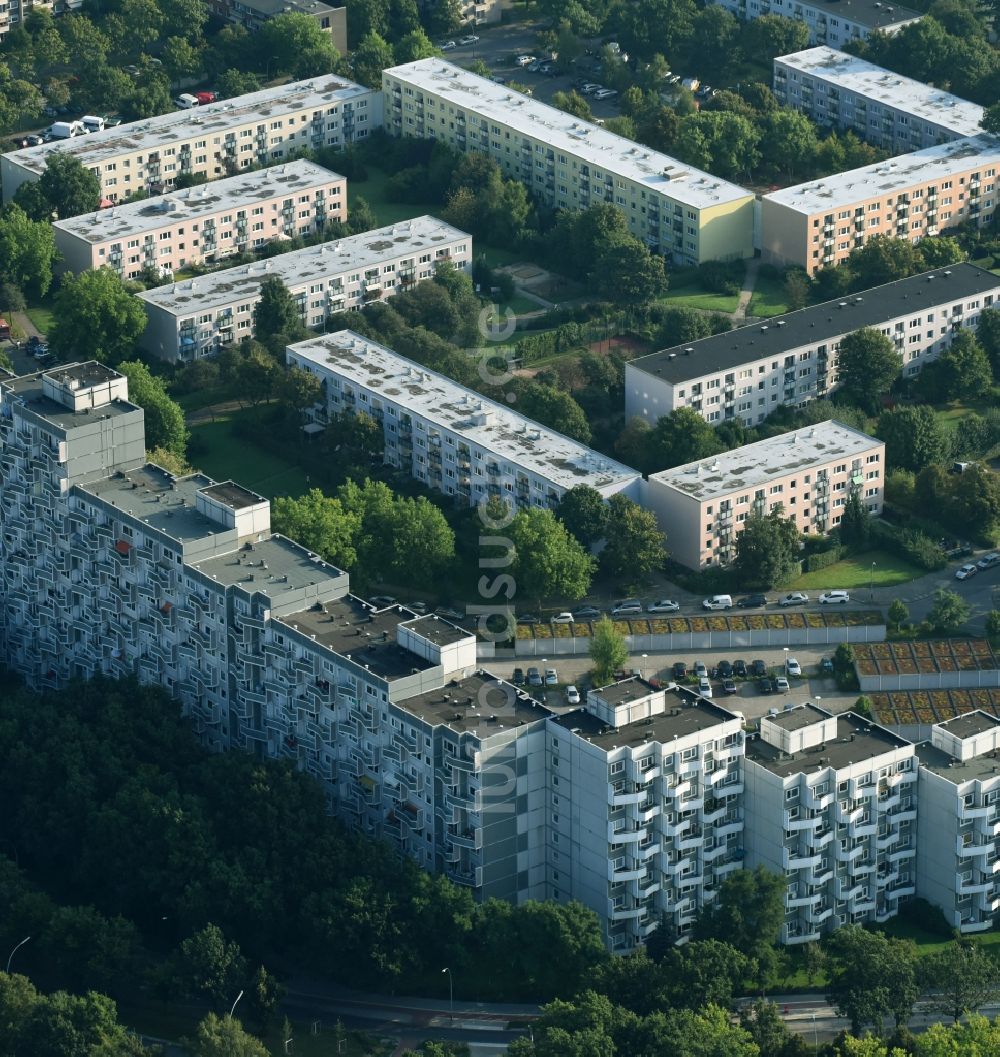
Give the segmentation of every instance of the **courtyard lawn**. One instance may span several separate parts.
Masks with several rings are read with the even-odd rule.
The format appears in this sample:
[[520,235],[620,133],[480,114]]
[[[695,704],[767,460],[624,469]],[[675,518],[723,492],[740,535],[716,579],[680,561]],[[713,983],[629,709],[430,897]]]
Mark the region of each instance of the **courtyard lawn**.
[[730,314],[736,311],[739,300],[739,293],[731,295],[706,291],[698,285],[671,287],[665,295],[658,300],[671,306],[686,307],[707,311],[714,311]]
[[747,315],[766,318],[785,314],[789,311],[785,297],[784,284],[782,280],[758,275],[747,311]]
[[[807,573],[784,586],[791,590],[826,589],[868,589],[870,582],[876,587],[886,587],[905,583],[924,575],[924,571],[887,551],[873,550],[841,560],[824,569]],[[874,575],[871,567],[875,562]]]
[[356,198],[361,197],[368,203],[376,217],[380,227],[427,214],[435,214],[440,211],[440,205],[435,203],[404,203],[391,201],[387,198],[385,189],[389,178],[388,174],[372,166],[367,166],[368,178],[363,181],[348,181],[348,214]]
[[44,336],[48,336],[53,326],[52,300],[50,295],[45,298],[28,305],[25,313],[38,331]]
[[[301,496],[311,487],[308,476],[299,466],[233,432],[233,418],[226,417],[191,427],[192,454],[188,457],[195,467],[218,481],[234,480],[270,499],[279,496]],[[235,413],[247,415],[247,411]]]

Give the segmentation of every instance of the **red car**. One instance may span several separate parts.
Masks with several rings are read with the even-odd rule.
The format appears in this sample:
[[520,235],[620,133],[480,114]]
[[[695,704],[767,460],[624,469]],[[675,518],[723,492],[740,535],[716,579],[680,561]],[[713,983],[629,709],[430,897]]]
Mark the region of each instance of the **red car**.
[[195,97],[198,101],[199,105],[204,105],[216,101],[216,94],[212,91],[202,91],[194,93]]

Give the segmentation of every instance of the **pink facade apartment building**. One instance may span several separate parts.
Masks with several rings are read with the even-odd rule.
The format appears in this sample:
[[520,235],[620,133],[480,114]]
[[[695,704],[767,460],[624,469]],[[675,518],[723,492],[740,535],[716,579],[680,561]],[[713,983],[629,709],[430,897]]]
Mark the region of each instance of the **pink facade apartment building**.
[[165,276],[191,265],[216,262],[243,252],[256,252],[271,242],[306,236],[322,230],[328,222],[347,220],[347,179],[309,161],[300,160],[176,191],[155,199],[126,203],[53,223],[61,270],[75,272],[107,266],[126,279],[135,279],[147,268]]

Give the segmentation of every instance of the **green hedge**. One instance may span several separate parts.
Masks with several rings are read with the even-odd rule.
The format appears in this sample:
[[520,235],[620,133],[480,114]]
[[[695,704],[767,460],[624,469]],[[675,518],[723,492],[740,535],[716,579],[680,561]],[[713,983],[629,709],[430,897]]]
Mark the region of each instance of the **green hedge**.
[[837,545],[828,550],[808,555],[804,562],[806,572],[814,572],[828,567],[834,564],[844,556],[845,549],[843,546]]
[[895,526],[882,521],[872,521],[872,539],[885,549],[927,571],[935,571],[944,568],[947,563],[947,558],[943,549],[929,536],[915,528]]

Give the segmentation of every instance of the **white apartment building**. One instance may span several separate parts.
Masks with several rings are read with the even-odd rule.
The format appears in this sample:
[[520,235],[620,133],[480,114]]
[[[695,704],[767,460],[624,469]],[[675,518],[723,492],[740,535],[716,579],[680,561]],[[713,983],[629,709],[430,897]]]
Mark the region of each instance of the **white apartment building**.
[[252,166],[259,168],[279,163],[302,148],[343,147],[364,138],[382,125],[382,93],[329,74],[181,111],[177,111],[85,135],[20,149],[0,156],[0,176],[4,200],[9,202],[22,182],[38,180],[46,167],[46,159],[55,152],[70,154],[99,177],[102,196],[114,202],[141,192],[156,196],[172,188],[175,178],[182,174],[206,176],[209,180],[233,175]]
[[60,268],[74,272],[108,266],[125,279],[137,278],[146,267],[168,275],[189,265],[214,262],[237,254],[257,251],[270,242],[306,236],[322,230],[328,222],[347,220],[347,179],[305,159],[169,193],[154,200],[141,200],[53,222],[56,246],[62,258]]
[[985,134],[965,137],[881,162],[779,190],[761,197],[762,259],[779,266],[797,264],[811,274],[823,267],[840,264],[869,238],[877,234],[918,242],[925,235],[935,235],[966,222],[981,227],[992,219],[997,199],[996,177],[1000,158],[1000,138]]
[[677,939],[688,935],[698,912],[712,902],[723,879],[743,864],[743,731],[740,717],[688,690],[657,689],[635,678],[588,692],[586,707],[550,719],[544,737],[549,770],[547,814],[549,855],[547,893],[550,898],[573,897],[593,909],[605,922],[610,949],[622,953],[643,943],[663,918]]
[[1000,904],[1000,850],[996,841],[1000,822],[1000,720],[980,710],[932,726],[930,741],[916,746],[920,764],[917,872],[917,894],[940,908],[951,926],[966,934],[992,929]]
[[786,912],[780,938],[783,943],[804,943],[842,925],[886,921],[898,912],[899,901],[915,894],[917,762],[913,744],[850,712],[836,716],[812,704],[790,705],[761,719],[759,736],[747,740],[745,762],[747,867],[760,865],[787,877]]
[[908,24],[918,21],[921,16],[919,12],[879,0],[846,0],[842,3],[825,2],[820,0],[722,0],[714,0],[741,19],[753,19],[766,14],[774,14],[804,22],[809,30],[809,45],[824,44],[839,48],[854,40],[866,40],[874,32],[892,35]]
[[313,412],[313,421],[320,425],[339,412],[366,413],[383,425],[386,464],[409,471],[420,482],[475,505],[488,496],[506,496],[523,506],[552,507],[567,490],[577,485],[590,485],[606,497],[620,491],[637,498],[641,474],[464,386],[349,330],[312,338],[287,347],[287,364],[312,372],[322,383],[322,402]]
[[662,529],[668,534],[672,558],[692,569],[730,562],[735,555],[735,542],[747,518],[780,508],[802,534],[825,534],[840,521],[849,496],[857,494],[870,514],[877,516],[882,511],[885,463],[884,442],[837,421],[831,420],[766,439],[711,457],[649,475],[643,504],[655,513]]
[[994,304],[1000,296],[1000,277],[966,262],[911,277],[752,325],[637,358],[626,364],[626,417],[641,417],[651,425],[678,407],[692,407],[712,424],[738,419],[747,425],[757,425],[781,405],[797,405],[832,392],[837,387],[836,358],[840,340],[861,328],[874,328],[892,339],[900,355],[903,373],[910,377],[948,348],[955,331],[977,326],[981,310]]
[[961,138],[980,134],[984,108],[937,88],[897,74],[858,57],[826,46],[822,46],[774,58],[773,89],[780,104],[802,111],[819,124],[852,130],[861,138],[893,153],[908,153]]
[[603,129],[440,59],[424,59],[382,71],[387,130],[395,135],[437,139],[460,151],[472,151],[492,156],[506,176],[522,181],[537,198],[556,208],[581,209],[596,203],[613,203],[623,211],[632,232],[652,249],[682,264],[697,264],[710,259],[732,260],[753,256],[754,197],[751,192]]
[[[433,278],[437,264],[447,261],[466,271],[472,264],[472,237],[429,215],[283,254],[268,259],[215,272],[140,292],[149,319],[140,345],[150,353],[172,362],[187,362],[213,354],[226,345],[253,335],[253,314],[264,279],[279,277],[296,299],[305,326],[321,328],[330,314],[358,308],[373,301],[386,299],[420,281]],[[266,226],[266,211],[256,215],[250,206],[250,236],[256,236],[255,225]]]
[[21,25],[31,12],[35,10],[45,11],[57,15],[77,10],[82,7],[82,0],[4,0],[0,5],[0,41],[2,41],[11,30]]

